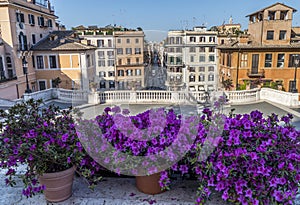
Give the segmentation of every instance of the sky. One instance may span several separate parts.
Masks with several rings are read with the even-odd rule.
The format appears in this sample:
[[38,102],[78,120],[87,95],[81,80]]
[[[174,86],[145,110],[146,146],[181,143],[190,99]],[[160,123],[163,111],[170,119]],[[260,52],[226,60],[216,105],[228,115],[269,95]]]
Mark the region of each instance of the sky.
[[[217,25],[221,25],[229,22],[229,18],[232,17],[234,23],[240,23],[243,29],[247,29],[248,24],[248,20],[245,16],[252,13],[269,6],[280,1],[268,0],[154,0],[150,1],[142,0],[50,0],[55,9],[55,13],[59,18],[59,22],[64,25],[69,29],[76,26],[81,25],[87,26],[94,25],[101,27],[108,25],[113,25],[122,26],[128,28],[135,28],[140,27],[145,31],[147,40],[159,41],[166,37],[169,30],[174,30],[191,29],[195,26],[204,25],[208,28]],[[300,0],[285,0],[280,2],[292,7],[299,11],[294,13],[293,26],[300,26]]]

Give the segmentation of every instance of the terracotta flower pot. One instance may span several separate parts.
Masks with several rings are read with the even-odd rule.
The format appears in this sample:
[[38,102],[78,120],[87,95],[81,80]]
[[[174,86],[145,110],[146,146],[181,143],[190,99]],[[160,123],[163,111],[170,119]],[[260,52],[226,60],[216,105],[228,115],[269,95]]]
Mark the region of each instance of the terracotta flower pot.
[[60,202],[65,200],[69,198],[72,194],[72,187],[74,178],[75,168],[76,167],[72,167],[64,171],[53,173],[45,173],[41,176],[39,178],[39,183],[45,185],[46,189],[44,190],[44,194],[47,201],[52,202]]
[[161,190],[161,188],[159,184],[160,174],[161,173],[157,173],[152,175],[146,176],[136,176],[136,185],[138,190],[143,193],[152,195],[159,194],[165,191],[163,190]]

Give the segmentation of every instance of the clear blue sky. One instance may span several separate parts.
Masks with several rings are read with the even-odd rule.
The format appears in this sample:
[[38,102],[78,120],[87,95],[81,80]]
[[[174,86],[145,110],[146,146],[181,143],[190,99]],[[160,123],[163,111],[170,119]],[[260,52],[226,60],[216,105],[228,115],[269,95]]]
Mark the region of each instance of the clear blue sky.
[[[86,26],[91,25],[96,25],[102,27],[111,24],[120,25],[129,28],[134,28],[141,27],[145,30],[154,30],[165,31],[177,29],[191,28],[194,26],[205,24],[208,28],[215,25],[221,25],[224,21],[227,23],[231,15],[233,19],[233,23],[241,23],[242,29],[246,29],[248,25],[248,20],[245,16],[256,11],[280,1],[268,0],[154,0],[150,1],[142,0],[58,0],[51,0],[52,4],[55,8],[55,12],[59,17],[60,22],[65,25],[68,29],[75,26],[82,25]],[[285,0],[280,2],[299,10],[294,15],[293,26],[300,26],[300,0]],[[162,31],[150,35],[166,35]]]

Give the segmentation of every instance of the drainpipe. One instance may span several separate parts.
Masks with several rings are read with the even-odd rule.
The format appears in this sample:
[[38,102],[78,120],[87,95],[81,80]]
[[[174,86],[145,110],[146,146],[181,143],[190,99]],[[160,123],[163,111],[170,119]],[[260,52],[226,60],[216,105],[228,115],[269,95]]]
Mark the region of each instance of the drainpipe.
[[239,87],[238,80],[239,72],[239,68],[240,62],[239,64],[240,58],[240,52],[241,48],[239,48],[238,52],[237,63],[237,67],[236,82],[236,90],[238,90],[238,85]]

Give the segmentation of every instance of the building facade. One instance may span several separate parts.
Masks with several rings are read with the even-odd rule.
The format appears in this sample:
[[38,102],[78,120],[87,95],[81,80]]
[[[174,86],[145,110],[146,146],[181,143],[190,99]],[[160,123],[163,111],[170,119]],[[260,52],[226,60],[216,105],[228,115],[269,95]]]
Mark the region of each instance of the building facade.
[[[249,18],[248,33],[247,38],[236,39],[232,42],[218,46],[220,53],[220,73],[224,75],[221,80],[232,79],[235,89],[248,88],[260,86],[270,86],[277,89],[288,91],[292,91],[295,82],[294,78],[300,74],[298,71],[296,74],[297,61],[294,60],[299,58],[300,50],[300,29],[292,27],[293,14],[297,10],[281,3],[277,3],[262,9],[246,16]],[[299,88],[300,84],[299,79],[295,88]]]
[[[32,53],[30,50],[31,47],[44,38],[52,31],[58,30],[58,25],[54,22],[57,18],[54,13],[54,8],[51,6],[50,1],[39,1],[39,2],[32,0],[2,0],[0,3],[0,33],[4,43],[5,54],[2,57],[2,77],[6,81],[0,81],[0,92],[3,98],[12,99],[20,98],[26,90],[29,91],[37,91],[37,80],[32,62]],[[28,84],[26,81],[26,75],[28,80]]]
[[176,31],[170,31],[165,45],[167,75],[168,75],[166,85],[171,90],[189,90],[196,91],[203,90],[208,91],[217,90],[218,82],[217,52],[216,47],[218,42],[217,37],[217,32],[213,31],[207,31],[205,27],[196,27],[192,30]]
[[117,88],[122,90],[123,89],[140,89],[145,86],[144,63],[144,38],[145,36],[143,31],[114,31],[114,36],[116,51],[115,56],[116,54],[116,78]]
[[96,72],[95,65],[95,47],[87,45],[81,43],[80,39],[74,31],[54,31],[34,46],[32,47],[33,55],[33,64],[36,73],[38,90],[42,90],[57,87],[68,89],[78,89],[88,91],[95,81]]

